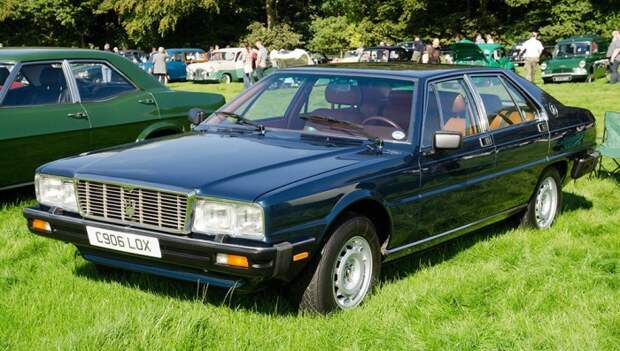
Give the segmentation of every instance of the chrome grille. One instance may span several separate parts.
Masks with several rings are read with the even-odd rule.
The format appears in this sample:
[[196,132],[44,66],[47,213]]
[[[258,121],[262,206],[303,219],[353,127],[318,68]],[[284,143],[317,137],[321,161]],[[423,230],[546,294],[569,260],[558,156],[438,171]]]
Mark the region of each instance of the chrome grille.
[[108,221],[158,229],[164,231],[180,233],[185,233],[188,211],[188,199],[187,195],[135,187],[88,181],[77,180],[77,194],[80,211],[83,216]]

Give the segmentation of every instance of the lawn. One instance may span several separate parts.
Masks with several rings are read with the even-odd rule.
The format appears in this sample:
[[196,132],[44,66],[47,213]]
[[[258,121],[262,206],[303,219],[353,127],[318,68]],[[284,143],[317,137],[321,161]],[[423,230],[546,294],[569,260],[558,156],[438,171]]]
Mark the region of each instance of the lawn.
[[[234,350],[373,349],[434,350],[457,349],[515,349],[604,350],[619,349],[620,339],[620,185],[615,179],[584,179],[571,183],[565,188],[563,213],[553,227],[546,231],[524,230],[505,222],[470,234],[426,252],[412,256],[385,267],[380,286],[364,305],[355,310],[328,316],[298,315],[275,289],[247,296],[137,273],[98,274],[93,266],[78,256],[73,246],[31,235],[26,229],[20,209],[34,203],[32,189],[3,193],[0,208],[0,349],[14,350],[69,349],[115,350],[122,349],[219,349]],[[602,132],[602,117],[605,110],[620,110],[620,85],[611,86],[599,81],[592,84],[568,84],[543,86],[563,103],[588,108],[596,114]],[[228,85],[179,83],[172,85],[176,89],[220,92],[230,98],[241,90],[241,84]]]

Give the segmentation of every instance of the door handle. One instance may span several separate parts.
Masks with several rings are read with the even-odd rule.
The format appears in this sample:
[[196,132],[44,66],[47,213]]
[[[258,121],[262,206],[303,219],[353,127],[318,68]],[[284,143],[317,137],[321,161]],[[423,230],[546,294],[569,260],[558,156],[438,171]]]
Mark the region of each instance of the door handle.
[[539,122],[537,125],[538,130],[540,133],[544,133],[548,132],[548,127],[546,122]]
[[146,99],[142,99],[138,100],[139,103],[147,105],[153,105],[155,104],[155,100],[153,99],[148,98]]
[[75,113],[69,113],[68,112],[67,117],[77,119],[87,119],[88,117],[88,115],[86,113],[82,112],[79,112]]

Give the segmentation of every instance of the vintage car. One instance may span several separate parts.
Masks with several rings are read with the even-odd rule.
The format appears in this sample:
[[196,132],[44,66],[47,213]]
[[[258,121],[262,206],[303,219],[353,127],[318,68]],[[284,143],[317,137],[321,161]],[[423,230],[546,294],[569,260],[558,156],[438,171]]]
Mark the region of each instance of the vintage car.
[[506,54],[505,48],[499,44],[476,44],[468,40],[463,40],[452,45],[452,55],[454,64],[467,65],[471,65],[503,68],[508,70],[515,71],[515,67]]
[[450,65],[382,64],[341,64],[284,69],[272,73],[204,120],[200,112],[190,116],[196,127],[191,133],[59,160],[38,168],[36,179],[38,205],[23,210],[30,230],[35,234],[75,244],[83,257],[96,265],[143,272],[247,292],[272,281],[289,285],[288,296],[304,310],[323,312],[353,308],[362,303],[378,281],[382,264],[509,217],[519,217],[523,225],[544,230],[550,227],[562,209],[562,185],[591,171],[596,164],[594,115],[584,109],[566,106],[511,71]]
[[243,48],[226,48],[215,50],[211,55],[209,61],[200,63],[193,63],[188,65],[186,71],[187,80],[195,82],[211,82],[230,83],[233,81],[239,81],[243,79],[243,69],[242,54]]
[[399,46],[379,46],[377,47],[373,47],[365,48],[362,53],[359,59],[359,62],[367,63],[370,62],[405,62],[411,60],[412,52],[403,47]]
[[148,61],[148,56],[141,50],[134,50],[128,49],[130,50],[123,50],[119,51],[119,55],[120,55],[126,58],[131,61],[135,64],[139,64]]
[[559,41],[555,47],[553,53],[553,58],[541,64],[543,83],[560,82],[580,81],[591,82],[597,78],[606,77],[609,62],[606,58],[606,53],[608,46],[608,41],[601,37],[597,36],[575,36]]
[[[524,41],[520,41],[509,50],[507,55],[508,55],[510,61],[516,66],[523,66],[525,63],[525,59],[523,55],[524,52],[522,50]],[[553,53],[554,47],[553,45],[543,45],[544,49],[540,56],[539,62],[542,63],[548,60],[552,57]]]
[[[195,60],[203,60],[202,55],[206,54],[203,49],[189,48],[177,49],[179,48],[174,48],[165,50],[168,56],[166,64],[167,73],[168,77],[168,81],[182,81],[186,80],[186,73],[187,65],[192,63]],[[140,68],[151,74],[153,69],[153,62],[148,61],[139,64]]]
[[155,79],[121,56],[101,51],[70,49],[14,48],[3,48],[0,52],[0,151],[0,190],[32,183],[32,177],[36,168],[46,162],[87,151],[181,132],[190,128],[185,116],[189,110],[196,107],[213,111],[224,104],[224,98],[220,95],[204,93],[175,92],[159,84]]

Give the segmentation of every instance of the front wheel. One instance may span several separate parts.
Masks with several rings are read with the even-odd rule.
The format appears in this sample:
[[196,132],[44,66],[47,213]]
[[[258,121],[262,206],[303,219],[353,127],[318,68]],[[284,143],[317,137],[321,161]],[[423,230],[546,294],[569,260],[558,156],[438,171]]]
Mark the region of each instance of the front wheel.
[[555,168],[549,168],[542,174],[538,183],[534,194],[532,197],[522,218],[521,225],[538,229],[546,229],[551,226],[560,211],[562,199],[561,186],[561,178],[558,172]]
[[381,262],[379,242],[375,227],[368,218],[361,216],[350,216],[345,220],[340,222],[323,248],[321,254],[306,270],[297,281],[301,281],[301,292],[300,310],[317,313],[327,313],[337,310],[351,309],[360,305],[373,289],[380,274]]
[[226,84],[230,84],[232,80],[230,75],[226,74],[224,74],[220,79],[220,83]]

